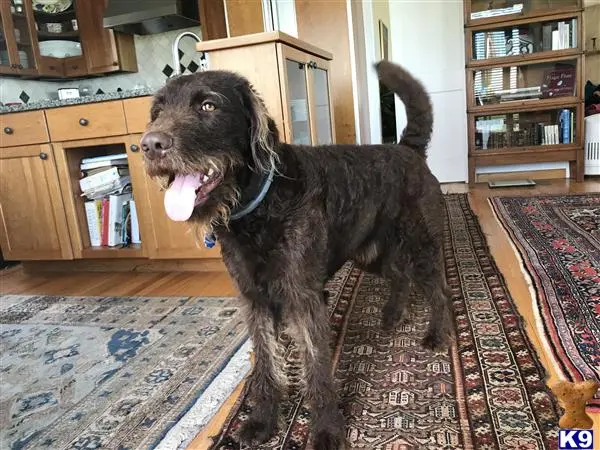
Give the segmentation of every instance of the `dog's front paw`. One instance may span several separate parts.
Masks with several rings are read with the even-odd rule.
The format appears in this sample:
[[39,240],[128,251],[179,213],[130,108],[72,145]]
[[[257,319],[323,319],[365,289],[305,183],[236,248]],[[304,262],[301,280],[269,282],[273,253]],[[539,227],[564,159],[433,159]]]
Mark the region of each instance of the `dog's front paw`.
[[275,423],[271,421],[262,420],[251,417],[242,425],[240,432],[240,441],[245,444],[250,446],[251,448],[255,445],[259,445],[268,441],[273,435],[275,428]]
[[315,450],[345,450],[345,440],[343,434],[340,432],[334,433],[326,430],[322,430],[315,433],[313,440],[313,446]]
[[454,339],[454,335],[450,330],[446,331],[438,330],[436,331],[427,333],[422,342],[423,347],[437,352],[440,351],[447,351],[449,348],[453,339]]

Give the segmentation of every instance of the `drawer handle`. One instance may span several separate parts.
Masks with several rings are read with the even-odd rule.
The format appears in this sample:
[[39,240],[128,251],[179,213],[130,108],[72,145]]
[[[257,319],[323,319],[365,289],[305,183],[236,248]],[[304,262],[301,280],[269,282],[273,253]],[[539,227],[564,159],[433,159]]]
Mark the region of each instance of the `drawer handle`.
[[49,157],[48,156],[47,153],[41,152],[39,155],[40,159],[45,160]]
[[133,144],[130,146],[130,150],[133,152],[138,152],[139,150],[139,146],[135,144]]
[[84,118],[80,118],[82,119],[79,119],[79,124],[82,126],[87,126],[89,123],[90,122],[86,119]]
[[13,134],[14,130],[10,127],[5,127],[4,129],[4,133],[9,135]]

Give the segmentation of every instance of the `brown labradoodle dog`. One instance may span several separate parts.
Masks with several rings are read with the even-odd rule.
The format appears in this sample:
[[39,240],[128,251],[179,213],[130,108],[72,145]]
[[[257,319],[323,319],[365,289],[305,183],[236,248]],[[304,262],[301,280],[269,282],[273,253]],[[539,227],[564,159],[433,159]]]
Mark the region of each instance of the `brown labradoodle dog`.
[[278,408],[286,382],[281,363],[281,349],[276,338],[280,330],[288,330],[302,349],[305,362],[306,397],[311,401],[313,442],[316,450],[336,449],[343,445],[345,432],[331,370],[328,314],[323,284],[349,259],[368,271],[389,279],[393,293],[382,310],[383,326],[390,329],[402,318],[411,286],[422,290],[433,310],[423,345],[431,349],[444,349],[453,334],[453,320],[445,281],[442,251],[442,236],[446,214],[439,184],[426,165],[426,149],[431,135],[433,118],[430,101],[422,85],[402,68],[386,61],[376,65],[381,81],[403,99],[409,122],[398,145],[336,145],[311,147],[283,143],[261,99],[245,78],[226,71],[210,71],[175,78],[156,93],[151,111],[151,121],[141,142],[148,174],[165,186],[165,208],[172,220],[189,221],[220,242],[223,259],[249,310],[247,321],[257,360],[249,382],[256,407],[240,433],[243,441],[251,445],[267,440],[277,428]]

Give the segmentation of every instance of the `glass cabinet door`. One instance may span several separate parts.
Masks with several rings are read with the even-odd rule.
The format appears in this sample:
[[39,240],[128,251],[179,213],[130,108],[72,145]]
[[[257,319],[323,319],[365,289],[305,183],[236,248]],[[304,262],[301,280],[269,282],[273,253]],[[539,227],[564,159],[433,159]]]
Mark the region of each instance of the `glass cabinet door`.
[[548,12],[552,10],[567,10],[576,8],[581,6],[581,0],[524,0],[516,1],[494,0],[466,0],[468,10],[469,14],[467,18],[471,21],[496,18],[513,19],[516,15],[535,14],[540,14]]
[[333,143],[332,134],[332,128],[329,93],[328,74],[327,70],[317,67],[312,69],[313,83],[313,90],[314,112],[315,143],[318,145],[327,145]]
[[11,69],[17,72],[32,72],[35,68],[35,63],[34,46],[38,44],[33,42],[31,30],[31,4],[16,0],[10,1],[3,1],[0,10],[2,14],[2,27],[0,39],[0,65],[5,69]]
[[287,75],[287,82],[289,105],[289,121],[291,129],[291,143],[296,144],[311,145],[310,123],[308,95],[306,72],[307,69],[306,64],[286,58],[285,62]]
[[475,61],[483,61],[491,59],[515,56],[525,56],[537,53],[575,49],[582,45],[579,41],[579,25],[577,17],[566,17],[559,20],[545,21],[521,24],[477,30],[470,33],[471,45],[471,58]]

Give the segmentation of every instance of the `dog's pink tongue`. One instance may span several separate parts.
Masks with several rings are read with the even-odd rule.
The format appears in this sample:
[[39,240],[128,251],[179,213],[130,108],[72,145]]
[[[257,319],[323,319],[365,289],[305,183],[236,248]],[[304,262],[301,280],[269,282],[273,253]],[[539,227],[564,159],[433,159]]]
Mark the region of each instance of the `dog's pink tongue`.
[[171,185],[165,193],[164,200],[164,204],[166,212],[170,219],[177,221],[184,221],[189,219],[195,207],[196,191],[201,185],[199,173],[192,175],[177,175]]

